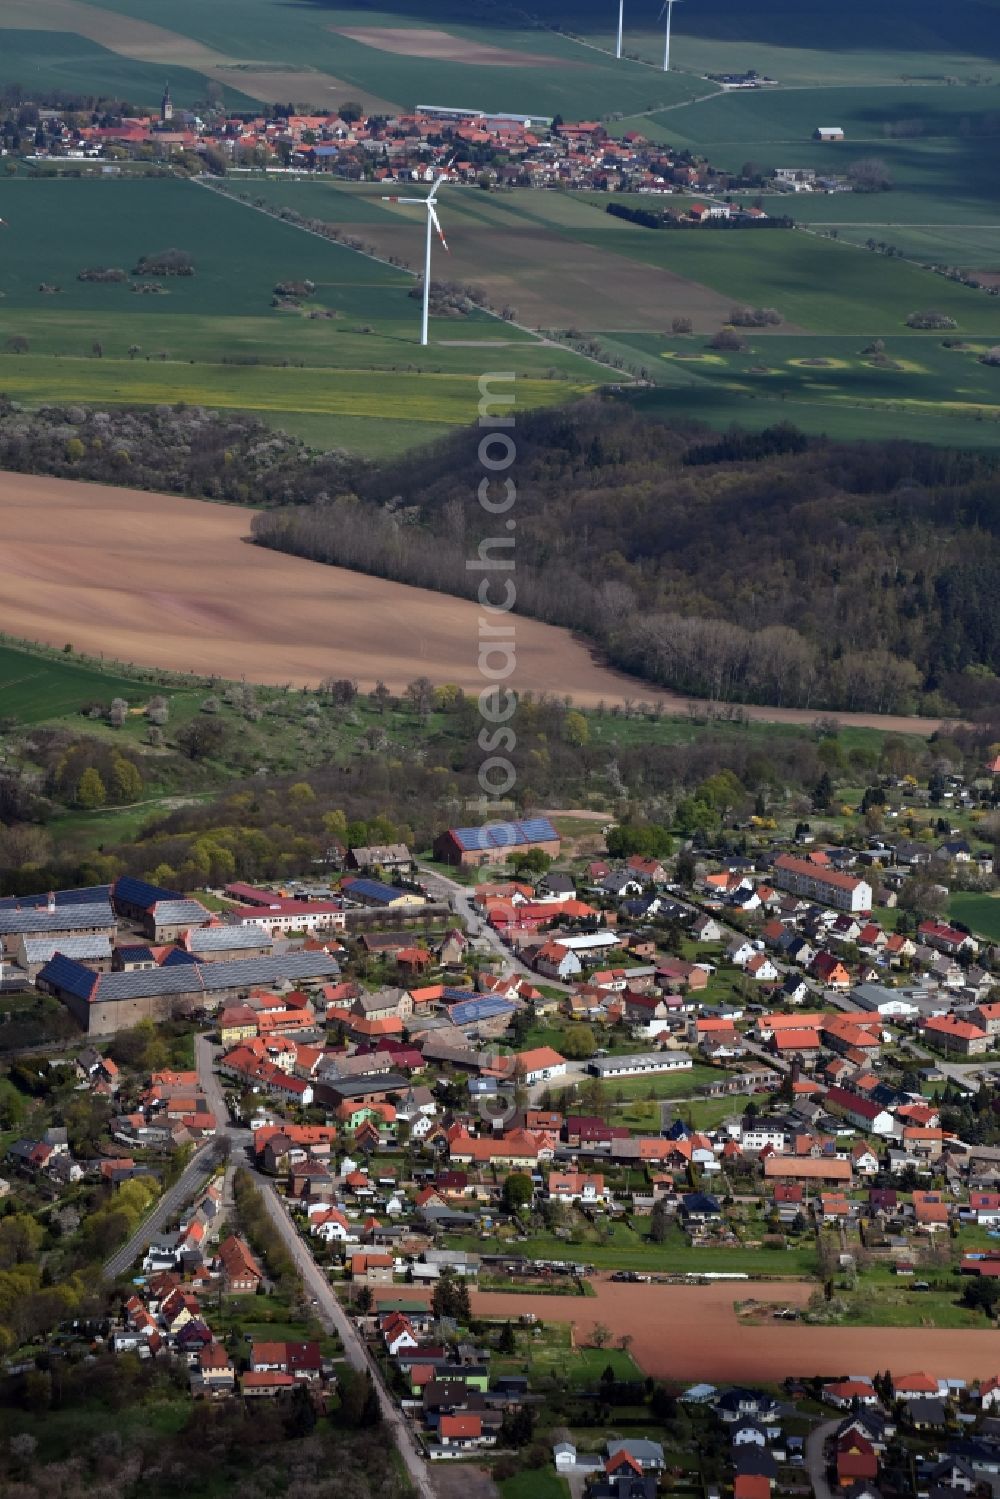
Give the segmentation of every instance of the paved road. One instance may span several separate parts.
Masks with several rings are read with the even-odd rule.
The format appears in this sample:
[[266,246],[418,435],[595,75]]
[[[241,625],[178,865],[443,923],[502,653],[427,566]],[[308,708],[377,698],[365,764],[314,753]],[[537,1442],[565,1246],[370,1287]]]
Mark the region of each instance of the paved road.
[[811,1482],[815,1499],[836,1499],[829,1486],[826,1475],[825,1448],[827,1440],[831,1438],[839,1425],[839,1421],[828,1421],[814,1428],[807,1436],[805,1447],[805,1467]]
[[[435,1499],[428,1468],[409,1425],[384,1383],[380,1371],[368,1352],[356,1328],[337,1298],[326,1276],[316,1264],[308,1245],[300,1236],[285,1204],[271,1180],[251,1167],[269,1213],[291,1256],[313,1301],[320,1323],[340,1338],[348,1364],[355,1370],[369,1372],[375,1382],[384,1421],[392,1433],[420,1499]],[[214,1070],[215,1060],[221,1049],[204,1034],[196,1038],[195,1049],[199,1080],[222,1131],[230,1142],[233,1157],[242,1162],[252,1141],[251,1132],[232,1123],[226,1108],[221,1081]]]
[[[484,941],[504,962],[506,968],[535,982],[539,976],[505,946],[497,932],[484,921],[475,910],[473,903],[474,892],[469,888],[425,866],[419,866],[420,875],[429,892],[438,898],[447,900],[459,917],[463,920],[470,935]],[[546,980],[547,985],[565,992],[571,992],[570,986],[554,981]]]
[[128,1269],[148,1245],[196,1194],[209,1177],[222,1152],[219,1140],[213,1140],[201,1147],[178,1179],[161,1197],[151,1212],[124,1246],[108,1259],[103,1268],[103,1275],[110,1280],[116,1279]]
[[294,1261],[308,1291],[315,1301],[317,1312],[322,1323],[337,1334],[343,1345],[347,1361],[354,1370],[370,1372],[376,1386],[384,1422],[392,1433],[420,1499],[435,1499],[428,1468],[406,1419],[385,1385],[380,1371],[365,1347],[354,1325],[338,1300],[328,1280],[316,1264],[308,1247],[300,1237],[289,1215],[287,1207],[270,1180],[258,1173],[257,1182],[273,1221]]

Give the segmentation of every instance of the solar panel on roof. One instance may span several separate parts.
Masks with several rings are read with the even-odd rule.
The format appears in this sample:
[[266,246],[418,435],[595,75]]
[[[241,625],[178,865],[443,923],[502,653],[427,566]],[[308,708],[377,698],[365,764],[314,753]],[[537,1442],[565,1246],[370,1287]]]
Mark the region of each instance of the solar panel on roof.
[[[56,907],[104,903],[110,900],[111,887],[107,884],[70,890],[53,892]],[[0,911],[39,906],[45,907],[48,899],[48,893],[25,896],[14,896],[0,899]]]
[[466,1000],[448,1007],[449,1016],[453,1023],[460,1026],[512,1013],[514,1008],[509,1002],[496,998],[483,997],[472,1000]]
[[162,900],[182,900],[182,896],[175,892],[126,875],[118,876],[112,888],[114,899],[147,909]]
[[77,997],[86,999],[90,997],[100,977],[90,969],[74,960],[57,953],[44,967],[39,974],[40,979],[53,984],[62,990]]
[[44,906],[40,908],[16,909],[6,908],[0,911],[0,933],[15,934],[19,933],[45,935],[51,932],[82,930],[92,927],[115,928],[116,920],[111,906],[105,903],[96,903],[58,908],[51,914]]
[[350,884],[345,887],[345,893],[352,898],[359,897],[366,897],[370,899],[390,901],[395,899],[403,892],[380,881],[366,879],[352,880]]
[[246,987],[285,979],[296,981],[312,978],[329,978],[340,974],[339,964],[325,953],[294,953],[275,958],[257,958],[202,965],[187,960],[154,969],[97,975],[81,964],[58,954],[43,968],[39,977],[66,993],[102,1002],[163,995]]
[[452,835],[464,850],[476,850],[486,848],[514,847],[530,843],[558,841],[559,835],[550,820],[546,818],[533,818],[503,823],[490,824],[477,828],[461,828],[451,829]]
[[179,948],[175,948],[170,951],[163,960],[162,967],[174,967],[197,964],[196,956]]

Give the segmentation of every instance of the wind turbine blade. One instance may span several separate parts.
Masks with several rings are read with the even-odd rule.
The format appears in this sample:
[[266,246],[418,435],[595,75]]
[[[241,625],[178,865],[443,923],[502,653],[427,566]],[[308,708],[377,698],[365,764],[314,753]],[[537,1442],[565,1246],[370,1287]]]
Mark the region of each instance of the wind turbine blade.
[[446,252],[450,253],[448,245],[435,210],[433,205],[429,205],[429,211],[431,219],[442,245]]

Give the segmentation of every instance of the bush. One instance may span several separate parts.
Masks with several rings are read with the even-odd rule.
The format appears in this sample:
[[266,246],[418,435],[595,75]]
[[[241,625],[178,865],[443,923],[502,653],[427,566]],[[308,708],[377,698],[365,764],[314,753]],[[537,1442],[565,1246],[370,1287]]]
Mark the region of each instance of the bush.
[[717,351],[740,352],[745,351],[747,347],[746,343],[732,327],[722,329],[714,335],[710,342],[709,347]]
[[127,280],[127,274],[124,269],[116,267],[88,267],[81,270],[77,276],[78,281],[100,283],[121,283]]
[[906,317],[906,327],[923,330],[950,330],[957,327],[956,320],[940,312],[931,310],[913,312]]
[[141,276],[177,276],[188,277],[194,275],[194,261],[190,253],[179,249],[172,248],[141,257],[131,274]]
[[755,308],[751,306],[739,306],[732,309],[729,321],[735,327],[759,327],[779,325],[783,320],[781,315],[774,308]]

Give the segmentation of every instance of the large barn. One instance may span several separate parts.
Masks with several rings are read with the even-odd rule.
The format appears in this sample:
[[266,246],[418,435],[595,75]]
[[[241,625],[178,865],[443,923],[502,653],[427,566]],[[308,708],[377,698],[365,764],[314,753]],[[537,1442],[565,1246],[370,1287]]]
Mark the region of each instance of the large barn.
[[439,862],[458,867],[478,867],[482,865],[504,863],[512,853],[540,849],[554,859],[559,855],[560,837],[551,821],[545,816],[468,828],[452,828],[438,835],[434,842],[434,857]]
[[148,1018],[157,1022],[203,1010],[212,1010],[245,998],[252,988],[326,981],[339,977],[339,964],[325,953],[296,952],[276,957],[265,956],[228,961],[201,963],[177,950],[181,961],[152,969],[136,969],[124,972],[96,973],[92,968],[58,953],[38,972],[37,988],[60,999],[81,1026],[90,1034],[112,1034]]

